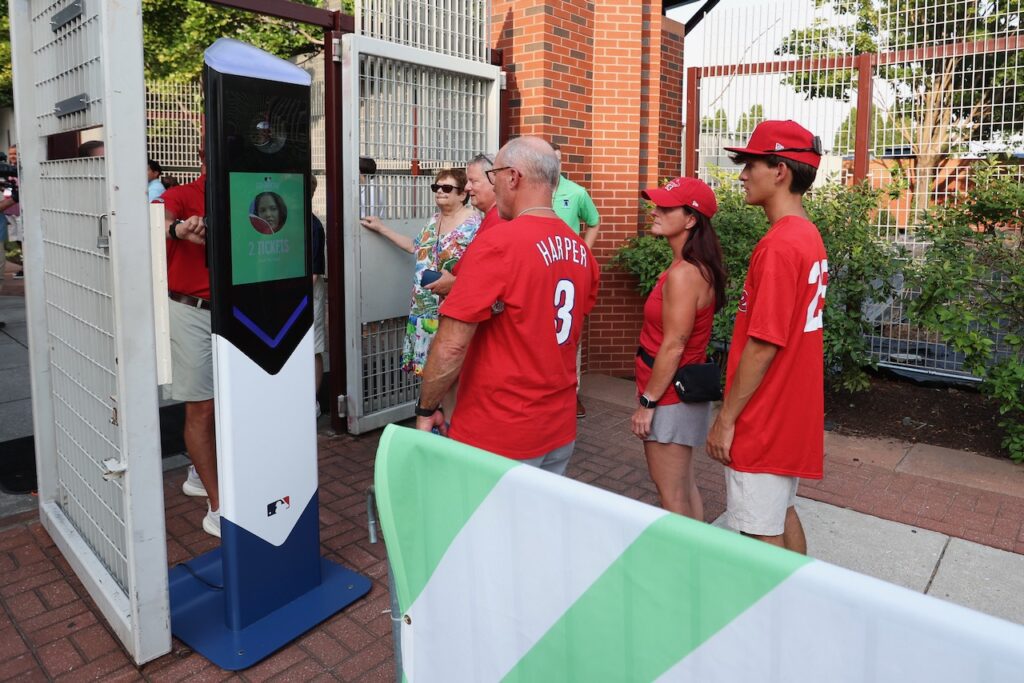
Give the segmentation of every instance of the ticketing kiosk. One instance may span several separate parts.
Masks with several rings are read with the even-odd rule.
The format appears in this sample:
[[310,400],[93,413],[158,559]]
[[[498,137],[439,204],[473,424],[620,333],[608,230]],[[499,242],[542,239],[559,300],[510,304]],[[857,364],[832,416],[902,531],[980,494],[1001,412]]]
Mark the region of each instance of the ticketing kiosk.
[[221,38],[206,51],[204,71],[207,177],[207,256],[211,279],[216,418],[222,547],[170,570],[172,634],[223,668],[233,670],[247,668],[370,591],[370,580],[320,557],[314,383],[310,236],[310,77],[304,70],[249,45]]

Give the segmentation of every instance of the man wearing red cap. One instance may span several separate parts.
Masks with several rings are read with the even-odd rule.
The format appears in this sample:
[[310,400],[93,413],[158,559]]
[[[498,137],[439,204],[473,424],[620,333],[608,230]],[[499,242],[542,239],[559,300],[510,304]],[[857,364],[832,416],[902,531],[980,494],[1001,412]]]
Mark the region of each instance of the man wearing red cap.
[[821,141],[794,121],[766,121],[757,126],[745,148],[726,148],[743,168],[740,177],[748,204],[762,206],[772,226],[754,248],[737,314],[728,361],[725,399],[706,441],[709,455],[726,465],[727,511],[729,525],[742,533],[797,552],[806,553],[806,539],[794,506],[799,478],[822,479],[824,415],[822,314],[828,277],[827,257],[819,232],[804,210],[801,198],[814,181],[821,156]]

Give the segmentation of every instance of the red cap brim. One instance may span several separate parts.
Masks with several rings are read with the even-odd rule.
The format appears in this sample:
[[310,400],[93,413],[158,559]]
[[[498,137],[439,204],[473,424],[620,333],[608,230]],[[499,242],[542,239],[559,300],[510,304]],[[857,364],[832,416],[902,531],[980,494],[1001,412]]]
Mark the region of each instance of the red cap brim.
[[683,206],[685,202],[681,200],[670,192],[659,187],[645,189],[641,191],[641,196],[658,206],[668,208]]

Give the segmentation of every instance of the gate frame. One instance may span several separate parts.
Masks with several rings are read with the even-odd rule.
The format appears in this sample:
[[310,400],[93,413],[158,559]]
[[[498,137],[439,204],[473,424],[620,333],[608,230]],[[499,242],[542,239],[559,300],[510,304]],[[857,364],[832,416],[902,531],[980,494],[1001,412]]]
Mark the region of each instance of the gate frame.
[[[342,40],[339,59],[350,68],[342,70],[342,101],[347,97],[351,116],[338,115],[337,119],[341,122],[342,140],[350,149],[359,150],[358,110],[360,103],[359,57],[363,54],[392,59],[405,63],[490,80],[493,86],[487,96],[487,144],[497,150],[502,134],[500,111],[504,93],[502,72],[493,55],[490,63],[437,53],[420,48],[386,41],[373,37],[353,33]],[[414,401],[407,402],[366,415],[362,414],[362,357],[359,344],[362,327],[359,303],[363,294],[357,278],[342,281],[344,289],[329,289],[329,317],[331,321],[331,389],[335,389],[335,375],[342,384],[332,410],[332,426],[340,422],[349,433],[360,434],[412,416]],[[343,211],[336,235],[343,242],[340,248],[331,251],[330,235],[328,241],[329,257],[336,253],[343,263],[342,274],[346,266],[358,272],[355,236],[360,229],[355,215],[350,211]],[[359,183],[358,152],[343,155],[339,182],[331,184],[328,165],[328,185],[338,185],[352,197],[359,197]],[[342,352],[341,363],[334,363],[334,343],[349,344],[348,334],[354,335],[350,348],[355,352],[348,354]],[[410,170],[413,176],[421,175],[418,161],[414,159]],[[344,317],[339,320],[334,315],[334,305],[341,305]],[[335,279],[333,262],[329,260],[330,282]],[[344,326],[339,330],[334,327],[336,321]]]
[[[134,660],[141,664],[170,651],[171,641],[166,571],[152,572],[153,566],[167,566],[162,486],[154,493],[145,485],[162,481],[159,441],[151,437],[159,428],[153,301],[149,281],[130,288],[126,280],[137,280],[137,263],[150,264],[150,238],[146,205],[128,200],[134,190],[144,191],[143,178],[132,164],[114,162],[121,148],[145,143],[144,97],[139,99],[143,84],[142,45],[110,38],[142,32],[140,14],[103,2],[97,11],[100,18],[103,90],[102,124],[107,133],[105,222],[115,238],[109,242],[108,265],[112,279],[114,330],[122,330],[124,321],[140,322],[138,335],[115,334],[114,343],[118,396],[111,397],[115,409],[110,421],[119,427],[121,462],[104,461],[108,477],[124,476],[125,555],[128,587],[125,592],[58,504],[59,483],[46,299],[41,208],[31,206],[40,193],[32,191],[47,155],[47,138],[36,133],[37,108],[34,87],[39,81],[33,56],[31,0],[17,0],[10,4],[12,54],[19,64],[13,75],[16,101],[21,103],[18,126],[23,176],[29,190],[24,215],[26,248],[26,304],[34,430],[36,447],[40,520]],[[138,91],[123,87],[137,81]]]

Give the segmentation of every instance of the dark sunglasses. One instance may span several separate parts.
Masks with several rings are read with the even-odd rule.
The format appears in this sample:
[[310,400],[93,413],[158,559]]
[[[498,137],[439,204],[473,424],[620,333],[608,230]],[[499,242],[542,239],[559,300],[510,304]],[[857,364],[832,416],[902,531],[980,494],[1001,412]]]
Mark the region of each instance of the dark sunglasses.
[[439,184],[435,183],[430,185],[431,191],[435,193],[440,190],[446,194],[450,194],[454,191],[458,192],[462,192],[462,188],[458,186],[450,184]]

